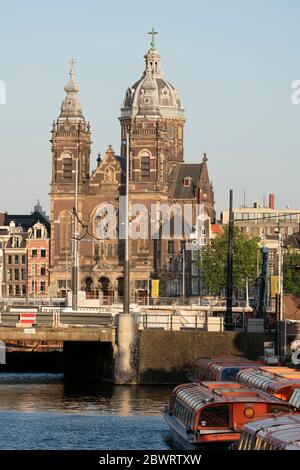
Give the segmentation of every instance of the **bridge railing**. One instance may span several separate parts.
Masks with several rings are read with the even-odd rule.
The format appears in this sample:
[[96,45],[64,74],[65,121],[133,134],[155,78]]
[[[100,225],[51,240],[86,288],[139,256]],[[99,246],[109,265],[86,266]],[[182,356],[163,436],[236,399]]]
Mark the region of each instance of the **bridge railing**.
[[196,314],[175,312],[175,314],[151,313],[137,314],[137,322],[139,330],[148,329],[158,329],[172,331],[186,330],[209,331],[215,331],[220,332],[229,330],[239,332],[258,332],[271,331],[266,326],[264,320],[259,318],[247,318],[247,315],[234,312],[232,322],[228,323],[225,318],[225,313],[213,317],[206,312],[202,314],[200,313]]
[[[102,313],[100,312],[32,312],[35,316],[35,320],[32,324],[33,327],[56,327],[79,326],[93,327],[112,326],[113,322],[113,318],[111,314],[107,312]],[[22,326],[26,326],[20,320],[23,312],[20,308],[20,311],[7,312],[1,313],[1,320],[0,322],[1,326],[13,327]]]

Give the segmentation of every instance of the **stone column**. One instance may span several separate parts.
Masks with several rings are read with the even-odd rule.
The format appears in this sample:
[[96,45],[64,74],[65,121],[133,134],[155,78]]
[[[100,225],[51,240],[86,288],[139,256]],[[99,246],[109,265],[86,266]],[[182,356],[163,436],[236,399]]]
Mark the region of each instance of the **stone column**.
[[135,319],[134,315],[130,314],[119,314],[118,317],[117,344],[118,350],[116,354],[115,361],[115,379],[117,383],[133,383],[135,380],[135,373],[132,362],[132,354],[135,341],[135,334],[136,330]]

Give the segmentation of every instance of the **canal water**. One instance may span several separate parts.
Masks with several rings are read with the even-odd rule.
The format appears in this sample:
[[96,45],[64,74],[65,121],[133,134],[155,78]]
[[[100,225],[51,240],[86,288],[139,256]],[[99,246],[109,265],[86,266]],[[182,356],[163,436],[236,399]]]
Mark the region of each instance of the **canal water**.
[[126,449],[155,450],[170,449],[170,437],[168,428],[161,415],[162,408],[167,405],[172,388],[167,386],[113,386],[104,384],[65,383],[62,374],[0,373],[0,449],[19,450],[37,449],[42,450],[50,449],[61,450],[122,450]]

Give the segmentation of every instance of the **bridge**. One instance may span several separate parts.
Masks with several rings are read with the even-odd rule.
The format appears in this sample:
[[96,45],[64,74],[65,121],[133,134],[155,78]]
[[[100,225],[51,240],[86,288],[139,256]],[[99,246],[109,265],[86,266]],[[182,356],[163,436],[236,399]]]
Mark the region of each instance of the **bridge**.
[[111,343],[115,342],[115,332],[116,328],[111,326],[101,326],[103,327],[95,326],[91,327],[81,326],[76,327],[72,326],[67,327],[62,327],[58,328],[50,327],[21,328],[13,327],[0,327],[0,340],[14,342],[64,342],[68,341],[85,342],[109,342]]
[[[187,366],[195,357],[215,354],[242,355],[257,358],[263,355],[264,341],[274,340],[274,329],[265,329],[264,320],[249,318],[249,309],[241,308],[234,309],[232,331],[225,331],[224,320],[225,308],[206,306],[131,306],[131,314],[124,315],[119,305],[90,309],[81,307],[75,312],[67,308],[49,306],[12,308],[0,314],[0,339],[8,344],[15,343],[19,352],[24,344],[25,362],[29,356],[27,351],[39,354],[37,346],[40,342],[42,351],[56,343],[62,348],[66,376],[105,379],[122,383],[135,382],[150,383],[164,381],[174,383],[178,380],[184,380],[183,372]],[[291,339],[300,338],[300,329],[288,325],[284,337],[292,335]],[[126,370],[126,375],[121,373]]]

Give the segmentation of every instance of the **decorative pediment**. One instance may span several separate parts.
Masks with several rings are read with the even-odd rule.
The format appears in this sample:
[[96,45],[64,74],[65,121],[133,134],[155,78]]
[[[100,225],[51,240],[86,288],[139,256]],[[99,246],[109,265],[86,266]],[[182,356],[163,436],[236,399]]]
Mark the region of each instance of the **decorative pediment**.
[[98,165],[91,178],[91,182],[96,182],[101,185],[105,186],[118,185],[120,182],[121,176],[121,166],[113,150],[111,145],[109,145],[104,157],[97,159]]

